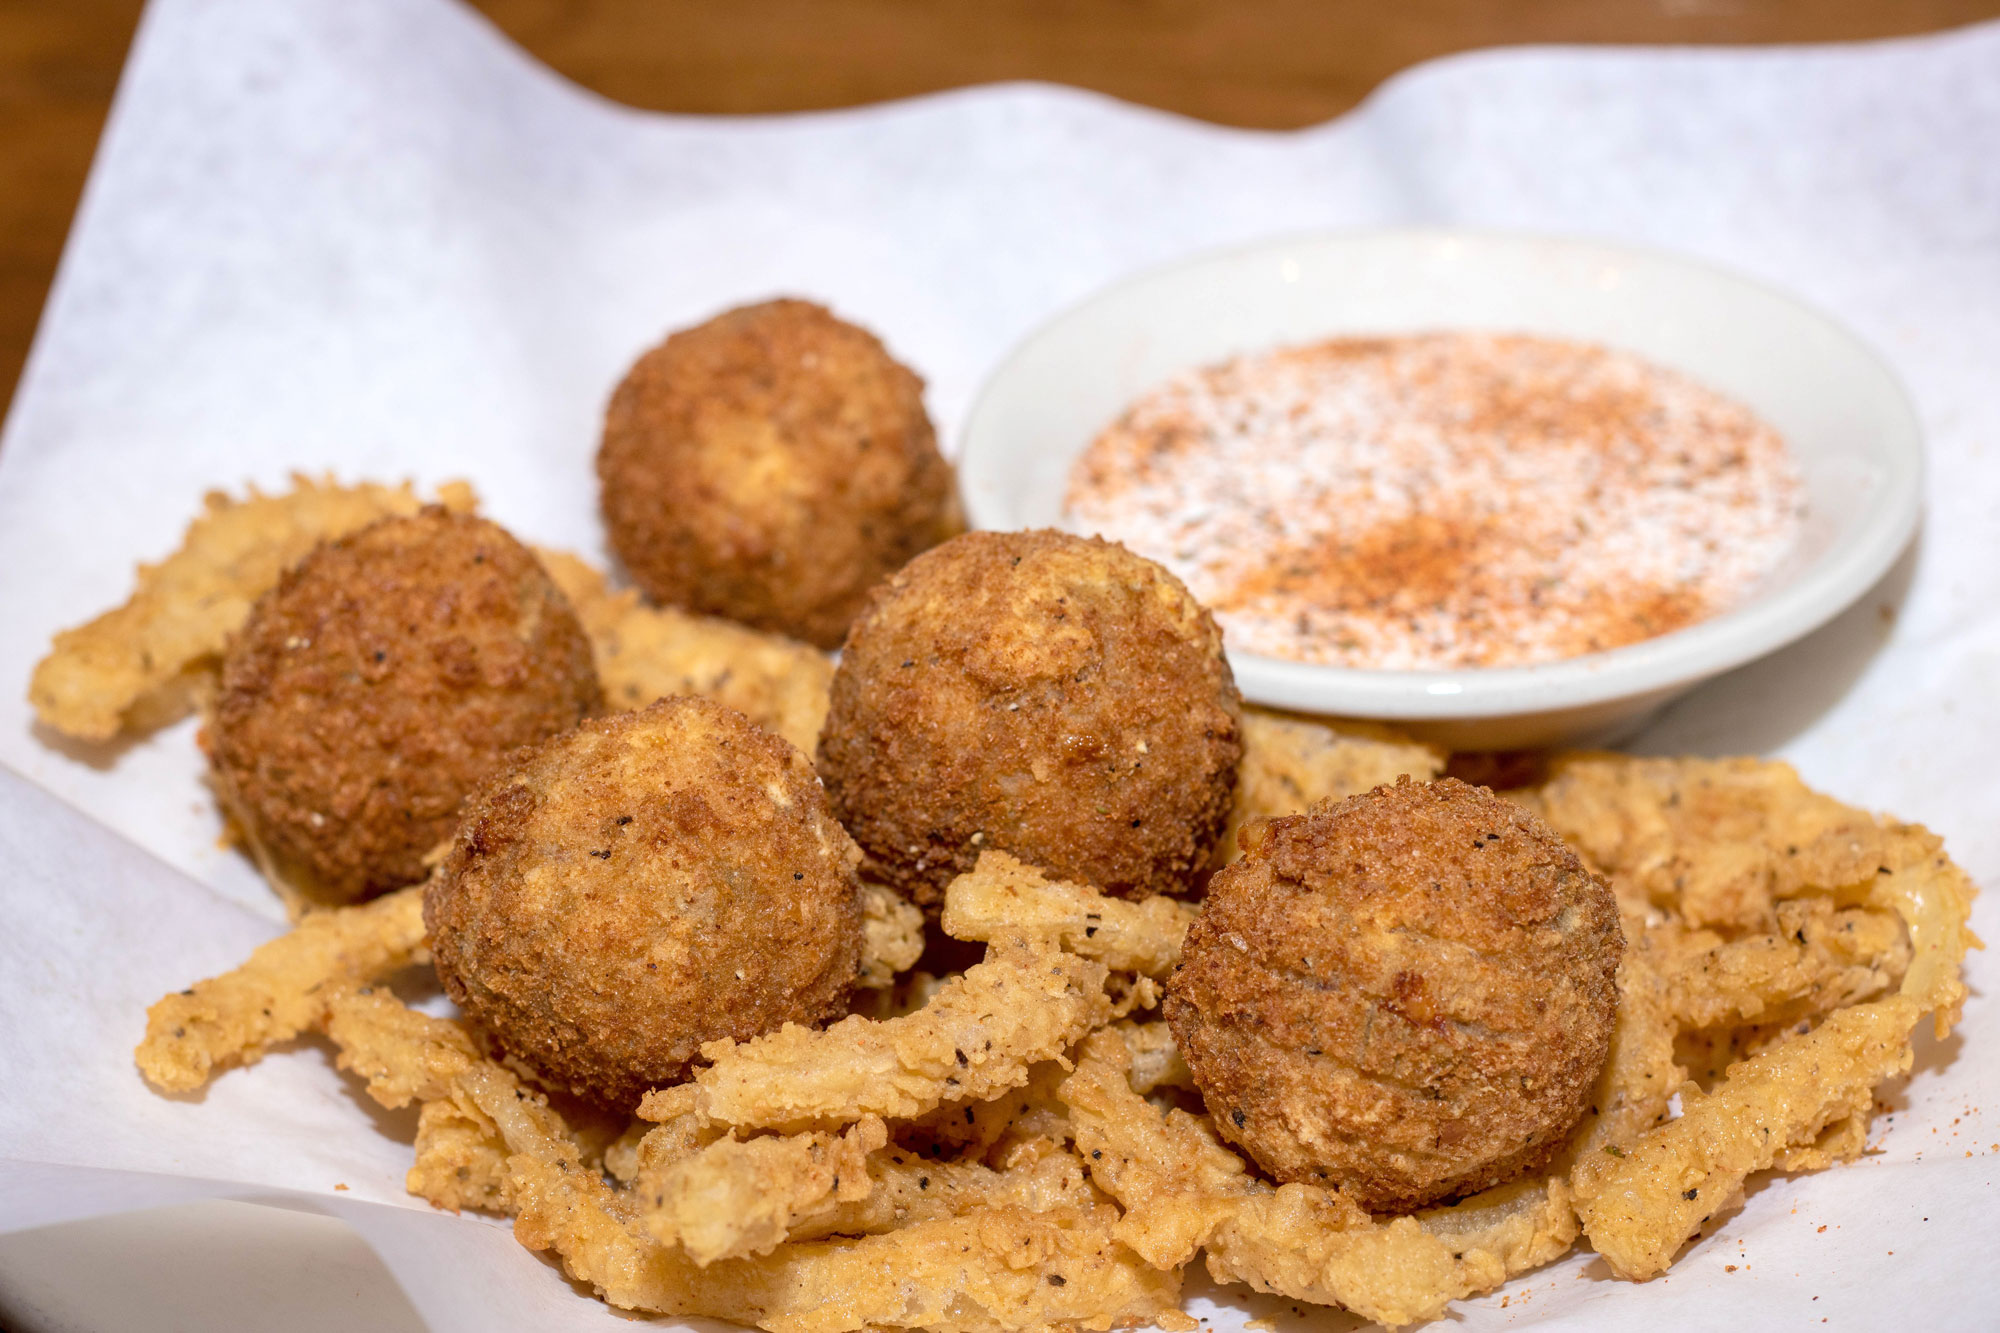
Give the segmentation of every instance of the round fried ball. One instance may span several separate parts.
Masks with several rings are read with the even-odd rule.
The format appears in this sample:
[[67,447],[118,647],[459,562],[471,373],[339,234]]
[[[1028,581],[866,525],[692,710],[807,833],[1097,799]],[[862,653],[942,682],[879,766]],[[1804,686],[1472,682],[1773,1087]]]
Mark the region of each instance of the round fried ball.
[[922,381],[869,333],[806,301],[779,300],[733,310],[672,336],[639,359],[616,390],[608,409],[598,461],[603,510],[612,547],[640,587],[661,603],[729,618],[830,648],[838,645],[874,583],[963,527],[952,472],[940,454],[922,400]]
[[1451,779],[1417,785],[1407,780],[1252,829],[1245,856],[1216,875],[1166,992],[1165,1015],[1218,1129],[1279,1181],[1337,1184],[1365,1208],[1401,1211],[1490,1187],[1547,1163],[1579,1120],[1606,1058],[1617,999],[1614,981],[1624,942],[1612,892],[1540,819],[1486,791]]
[[708,700],[673,696],[638,712],[590,722],[542,746],[474,797],[441,873],[425,889],[425,917],[438,972],[450,997],[500,1045],[558,1087],[605,1106],[628,1110],[647,1089],[683,1080],[705,1041],[752,1038],[789,1022],[816,1025],[842,1014],[862,957],[862,911],[854,868],[860,856],[827,808],[822,790],[804,754],[734,711]]
[[515,749],[572,727],[601,702],[592,646],[570,606],[533,555],[501,527],[432,506],[413,516],[390,518],[314,550],[258,601],[225,652],[219,697],[203,736],[218,793],[259,858],[280,881],[321,902],[352,902],[425,877],[425,857],[452,835],[462,799]]
[[944,887],[988,849],[1003,850],[1044,869],[1128,897],[1193,888],[1225,826],[1240,756],[1240,702],[1213,618],[1169,571],[1114,544],[1052,531],[966,534],[918,558],[878,589],[844,646],[817,752],[835,812],[865,852],[871,870],[925,907],[940,903]]

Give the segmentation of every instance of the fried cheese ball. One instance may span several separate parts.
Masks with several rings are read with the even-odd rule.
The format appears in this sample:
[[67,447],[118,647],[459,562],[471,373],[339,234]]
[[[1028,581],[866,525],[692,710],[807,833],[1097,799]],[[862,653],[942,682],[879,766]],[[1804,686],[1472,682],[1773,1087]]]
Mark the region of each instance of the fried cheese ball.
[[1247,830],[1245,856],[1216,875],[1167,989],[1164,1012],[1218,1130],[1279,1181],[1335,1184],[1369,1210],[1403,1211],[1493,1186],[1550,1161],[1583,1113],[1610,1046],[1623,937],[1611,888],[1533,814],[1453,778],[1422,785],[1405,780]]
[[441,873],[425,889],[425,916],[438,973],[450,997],[504,1049],[558,1087],[597,1104],[628,1111],[647,1089],[684,1080],[703,1043],[722,1038],[746,1040],[790,1022],[814,1026],[841,1015],[862,959],[863,917],[854,846],[832,817],[808,759],[792,745],[706,698],[671,697],[639,711],[588,723],[543,745],[474,796]]
[[836,814],[864,850],[870,871],[929,909],[984,850],[1002,850],[1049,872],[1131,898],[1195,888],[1228,816],[1241,751],[1240,702],[1213,618],[1169,571],[1114,544],[1052,532],[970,532],[918,558],[878,589],[846,640],[818,750],[818,763]]
[[917,375],[894,359],[874,336],[807,301],[777,300],[730,311],[672,336],[637,360],[610,401],[598,460],[602,505],[612,547],[639,586],[659,603],[732,619],[830,648],[838,645],[874,583],[963,527],[952,470],[939,453]]
[[313,901],[337,903],[359,900],[425,877],[425,857],[453,834],[461,801],[515,749],[571,728],[601,702],[592,645],[564,597],[529,550],[491,522],[431,506],[412,516],[389,518],[315,549],[259,600],[224,652],[218,700],[203,735],[217,793],[254,853],[278,882]]

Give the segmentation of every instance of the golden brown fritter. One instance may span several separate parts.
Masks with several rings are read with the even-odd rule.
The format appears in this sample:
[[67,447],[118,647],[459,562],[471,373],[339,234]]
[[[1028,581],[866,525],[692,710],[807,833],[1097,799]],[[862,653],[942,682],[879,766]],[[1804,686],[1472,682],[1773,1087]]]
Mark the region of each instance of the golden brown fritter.
[[590,642],[564,597],[529,551],[493,523],[430,506],[413,516],[387,519],[314,550],[258,601],[225,653],[219,697],[203,736],[218,794],[274,882],[318,902],[349,902],[424,878],[424,857],[451,835],[462,799],[515,749],[567,729],[597,707],[601,697]]
[[473,797],[441,874],[426,887],[425,913],[438,973],[452,998],[505,1049],[557,1086],[594,1102],[628,1110],[648,1088],[682,1080],[705,1041],[749,1039],[791,1022],[814,1025],[841,1014],[861,962],[863,923],[855,847],[831,816],[810,764],[799,750],[714,701],[676,696],[635,712],[590,722],[540,747]]
[[603,508],[612,547],[641,588],[662,604],[729,618],[829,648],[837,645],[875,582],[963,527],[952,472],[939,453],[922,401],[922,382],[869,333],[806,301],[777,300],[730,311],[676,334],[638,359],[609,402],[598,464]]
[[1130,897],[1188,890],[1197,883],[1228,816],[1241,748],[1240,702],[1213,620],[1170,572],[1109,542],[1043,531],[967,534],[919,558],[878,589],[845,644],[817,757],[834,809],[867,856],[871,870],[924,906],[935,907],[950,879],[971,869],[980,852],[1001,849],[1052,873]]
[[1490,1187],[1549,1161],[1580,1117],[1609,1048],[1623,938],[1611,889],[1535,816],[1480,789],[1449,779],[1423,785],[1405,781],[1244,831],[1245,857],[1216,875],[1168,989],[1164,1012],[1218,1128],[1280,1181],[1335,1184],[1364,1208],[1401,1211]]

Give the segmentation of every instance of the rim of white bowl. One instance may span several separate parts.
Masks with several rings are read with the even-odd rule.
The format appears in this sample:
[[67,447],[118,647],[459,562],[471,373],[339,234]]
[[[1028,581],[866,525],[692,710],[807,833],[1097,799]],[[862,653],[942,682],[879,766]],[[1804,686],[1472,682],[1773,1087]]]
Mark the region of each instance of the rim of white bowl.
[[[1690,686],[1769,654],[1807,635],[1842,613],[1889,571],[1916,534],[1922,515],[1925,460],[1921,426],[1908,390],[1883,356],[1844,324],[1785,289],[1727,267],[1658,248],[1579,236],[1519,230],[1441,226],[1387,226],[1297,232],[1210,250],[1129,273],[1059,310],[1018,341],[987,375],[963,419],[961,466],[992,400],[1016,364],[1073,318],[1130,290],[1179,272],[1297,246],[1344,241],[1472,242],[1505,247],[1563,248],[1577,254],[1629,259],[1695,271],[1776,301],[1852,350],[1877,378],[1896,410],[1885,425],[1895,463],[1856,529],[1788,583],[1696,625],[1620,648],[1532,666],[1435,671],[1360,669],[1302,662],[1227,649],[1238,687],[1251,702],[1291,710],[1385,720],[1440,721],[1494,718],[1582,708]],[[993,521],[980,495],[968,489],[964,497],[970,526],[987,530],[1019,526]]]

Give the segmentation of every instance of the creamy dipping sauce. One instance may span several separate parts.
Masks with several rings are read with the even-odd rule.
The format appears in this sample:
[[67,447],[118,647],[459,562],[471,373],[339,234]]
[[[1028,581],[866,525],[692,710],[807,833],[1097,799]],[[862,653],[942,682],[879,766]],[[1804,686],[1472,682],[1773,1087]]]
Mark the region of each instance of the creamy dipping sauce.
[[1796,540],[1803,516],[1802,482],[1780,436],[1742,406],[1637,356],[1599,346],[1536,337],[1455,332],[1379,338],[1347,338],[1232,361],[1180,375],[1138,399],[1073,465],[1065,519],[1167,565],[1216,615],[1232,648],[1281,658],[1359,668],[1442,669],[1539,664],[1621,646],[1681,628],[1734,606],[1776,567]]

